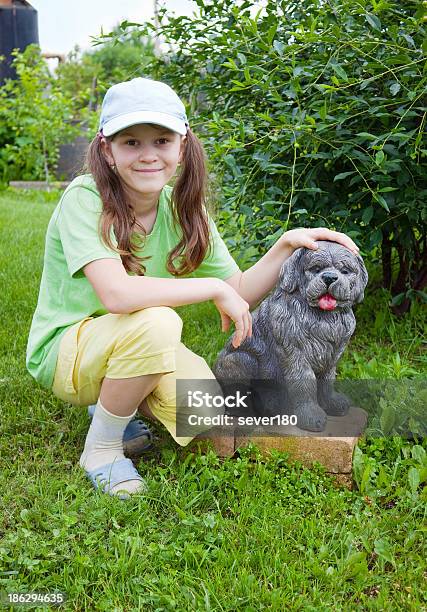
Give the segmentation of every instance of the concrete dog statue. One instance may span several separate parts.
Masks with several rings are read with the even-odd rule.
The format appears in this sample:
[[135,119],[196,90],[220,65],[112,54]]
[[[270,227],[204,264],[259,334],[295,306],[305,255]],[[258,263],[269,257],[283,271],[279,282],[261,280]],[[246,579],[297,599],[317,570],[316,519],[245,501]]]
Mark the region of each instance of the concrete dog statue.
[[[328,241],[318,241],[319,248],[315,250],[299,248],[282,264],[277,286],[261,303],[252,314],[253,335],[242,343],[238,349],[233,348],[230,339],[219,355],[213,371],[221,386],[231,380],[249,384],[253,380],[261,382],[257,397],[262,397],[263,415],[285,413],[296,415],[298,428],[313,431],[324,431],[328,415],[344,415],[349,411],[350,401],[346,396],[335,391],[333,385],[336,374],[336,366],[355,329],[355,319],[352,309],[353,305],[362,301],[368,277],[362,258],[339,244]],[[271,393],[270,381],[280,386],[281,394]],[[255,405],[254,410],[259,414]]]

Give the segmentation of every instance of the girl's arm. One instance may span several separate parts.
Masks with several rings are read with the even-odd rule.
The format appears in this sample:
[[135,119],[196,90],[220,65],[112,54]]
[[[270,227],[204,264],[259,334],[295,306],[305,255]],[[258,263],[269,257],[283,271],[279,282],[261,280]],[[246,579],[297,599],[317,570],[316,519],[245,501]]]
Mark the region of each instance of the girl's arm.
[[306,247],[313,250],[317,249],[316,240],[327,240],[337,242],[348,248],[354,253],[358,253],[359,249],[352,239],[345,234],[324,228],[314,228],[310,229],[298,228],[284,233],[279,239],[258,262],[244,272],[235,274],[225,282],[231,285],[252,308],[268,294],[278,282],[280,269],[283,263],[297,248]]
[[248,336],[252,335],[252,322],[248,303],[230,286],[222,280],[215,278],[187,279],[174,279],[128,275],[121,261],[107,258],[93,261],[83,267],[83,271],[106,309],[113,314],[126,314],[145,308],[157,306],[166,306],[173,307],[206,301],[213,300],[221,316],[223,332],[227,330],[230,320],[234,321],[236,330],[233,340],[233,344],[236,348]]

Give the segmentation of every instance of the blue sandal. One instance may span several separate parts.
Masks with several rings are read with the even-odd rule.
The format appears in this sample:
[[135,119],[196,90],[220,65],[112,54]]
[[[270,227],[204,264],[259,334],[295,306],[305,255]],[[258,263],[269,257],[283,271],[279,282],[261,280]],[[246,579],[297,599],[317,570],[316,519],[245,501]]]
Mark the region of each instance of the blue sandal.
[[[145,422],[135,417],[127,426],[123,435],[123,445],[124,453],[129,456],[136,457],[147,451],[152,449],[153,446],[154,436],[145,423]],[[91,419],[95,413],[96,404],[88,406],[88,413]]]
[[137,471],[130,459],[122,459],[122,460],[101,466],[90,471],[85,471],[88,477],[96,489],[100,489],[105,493],[118,497],[121,499],[128,499],[131,494],[124,492],[121,494],[117,494],[111,493],[111,489],[118,484],[131,480],[138,480],[144,483],[144,480]]

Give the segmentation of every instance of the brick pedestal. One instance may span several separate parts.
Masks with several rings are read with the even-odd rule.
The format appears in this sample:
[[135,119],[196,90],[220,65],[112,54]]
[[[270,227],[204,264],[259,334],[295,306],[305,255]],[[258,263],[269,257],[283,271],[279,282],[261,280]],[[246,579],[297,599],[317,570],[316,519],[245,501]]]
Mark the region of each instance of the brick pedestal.
[[257,446],[263,457],[268,458],[272,449],[287,452],[291,459],[300,461],[304,466],[311,467],[315,461],[325,466],[327,472],[336,475],[337,482],[351,487],[352,458],[355,445],[366,427],[367,415],[365,411],[357,407],[352,407],[347,415],[340,417],[329,417],[325,431],[320,435],[315,432],[303,431],[295,427],[277,428],[254,428],[244,433],[240,430],[235,432],[235,436],[221,436],[221,428],[213,428],[209,433],[209,439],[194,440],[191,446],[200,445],[205,449],[210,445],[219,456],[226,457],[232,457],[236,450],[246,446],[251,442]]

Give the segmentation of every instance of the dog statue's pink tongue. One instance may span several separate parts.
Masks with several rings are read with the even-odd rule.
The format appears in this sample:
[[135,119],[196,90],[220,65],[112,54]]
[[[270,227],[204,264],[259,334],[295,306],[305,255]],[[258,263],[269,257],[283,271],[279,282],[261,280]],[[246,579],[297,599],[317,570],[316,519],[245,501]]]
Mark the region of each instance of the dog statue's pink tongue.
[[327,293],[319,298],[318,303],[320,309],[325,310],[334,310],[336,306],[336,299],[331,295]]

